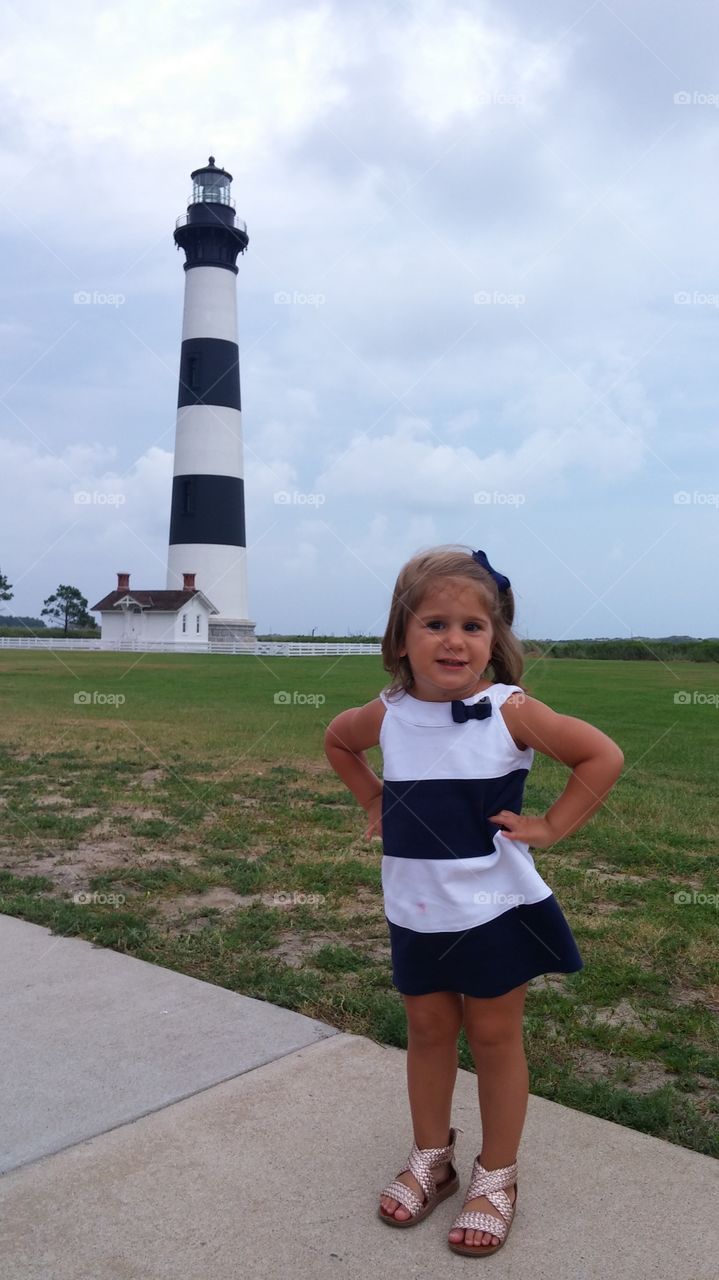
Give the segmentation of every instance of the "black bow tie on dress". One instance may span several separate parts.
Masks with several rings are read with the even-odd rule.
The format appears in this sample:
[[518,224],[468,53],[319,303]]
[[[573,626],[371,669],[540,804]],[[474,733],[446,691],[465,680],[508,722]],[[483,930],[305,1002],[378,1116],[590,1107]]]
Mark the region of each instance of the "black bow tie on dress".
[[474,704],[468,705],[460,700],[453,700],[451,703],[452,717],[454,722],[459,723],[464,723],[471,719],[483,720],[491,715],[492,711],[491,702],[487,697]]

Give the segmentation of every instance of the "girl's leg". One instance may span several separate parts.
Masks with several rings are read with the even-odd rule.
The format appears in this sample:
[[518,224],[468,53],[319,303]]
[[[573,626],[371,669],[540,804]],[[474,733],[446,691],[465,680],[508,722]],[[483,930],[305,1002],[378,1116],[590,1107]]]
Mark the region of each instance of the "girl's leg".
[[[489,1170],[515,1163],[527,1109],[529,1080],[522,1033],[523,1012],[528,982],[499,997],[482,999],[464,996],[464,1026],[477,1072],[482,1131],[481,1164]],[[460,1228],[450,1232],[450,1240],[477,1246],[498,1245],[499,1239],[489,1233]],[[496,1214],[494,1206],[483,1196],[470,1201],[466,1209]],[[514,1203],[514,1188],[506,1190],[510,1200]]]
[[[407,1079],[415,1142],[420,1148],[441,1147],[448,1144],[452,1100],[458,1064],[457,1042],[463,1019],[463,997],[455,992],[441,992],[417,997],[403,996],[408,1022]],[[399,1220],[410,1218],[408,1210],[391,1197],[383,1196],[380,1202],[385,1211]],[[410,1172],[398,1178],[424,1200],[424,1191]],[[435,1167],[434,1176],[439,1185],[449,1174],[448,1164]]]

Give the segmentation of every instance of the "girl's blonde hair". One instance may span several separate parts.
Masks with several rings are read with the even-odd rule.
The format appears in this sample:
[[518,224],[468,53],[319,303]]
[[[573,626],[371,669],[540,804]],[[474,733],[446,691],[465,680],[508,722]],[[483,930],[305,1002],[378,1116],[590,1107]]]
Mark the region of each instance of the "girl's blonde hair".
[[492,576],[474,559],[470,548],[457,549],[446,545],[418,553],[408,561],[400,571],[395,586],[387,625],[382,642],[383,664],[393,678],[385,691],[388,696],[400,691],[411,692],[414,682],[408,657],[400,657],[399,651],[404,645],[409,618],[415,613],[429,587],[440,579],[464,579],[479,588],[490,615],[493,629],[493,643],[490,663],[487,670],[492,672],[492,682],[518,685],[523,671],[524,657],[521,645],[511,629],[514,618],[515,606],[511,587],[500,593]]

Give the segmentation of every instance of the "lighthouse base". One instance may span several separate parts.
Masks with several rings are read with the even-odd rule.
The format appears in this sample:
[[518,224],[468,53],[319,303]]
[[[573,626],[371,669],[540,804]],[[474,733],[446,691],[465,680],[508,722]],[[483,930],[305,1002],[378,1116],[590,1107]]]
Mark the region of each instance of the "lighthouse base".
[[209,623],[209,633],[208,638],[210,642],[242,643],[253,649],[256,643],[255,622],[247,619],[233,619],[219,616],[210,618]]

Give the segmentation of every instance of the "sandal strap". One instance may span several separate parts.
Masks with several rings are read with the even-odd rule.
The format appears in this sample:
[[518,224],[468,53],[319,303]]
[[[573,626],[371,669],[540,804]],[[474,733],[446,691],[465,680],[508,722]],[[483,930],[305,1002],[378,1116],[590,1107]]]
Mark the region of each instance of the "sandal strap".
[[381,1193],[382,1196],[388,1196],[396,1200],[400,1203],[408,1210],[412,1217],[417,1216],[424,1206],[424,1202],[420,1200],[414,1191],[405,1184],[395,1180],[390,1183]]
[[420,1149],[414,1141],[407,1165],[400,1171],[400,1175],[406,1172],[411,1172],[425,1193],[425,1200],[421,1200],[411,1188],[396,1180],[389,1184],[381,1193],[399,1201],[415,1217],[437,1193],[436,1182],[432,1170],[437,1166],[453,1159],[457,1130],[451,1127],[450,1132],[451,1142],[444,1147]]
[[[506,1188],[513,1186],[517,1180],[518,1170],[517,1162],[507,1166],[492,1170],[488,1170],[484,1168],[477,1157],[474,1162],[471,1181],[464,1200],[469,1200],[485,1195],[494,1205],[495,1201],[491,1193],[501,1193]],[[508,1197],[504,1197],[508,1202]]]
[[436,1182],[432,1171],[435,1167],[452,1159],[454,1148],[454,1140],[444,1147],[436,1148],[420,1149],[414,1142],[410,1155],[407,1168],[401,1172],[410,1171],[422,1187],[428,1199],[436,1193]]
[[511,1187],[517,1182],[518,1168],[517,1163],[493,1170],[485,1169],[477,1156],[474,1163],[472,1177],[465,1196],[465,1205],[473,1199],[483,1196],[499,1211],[502,1217],[474,1210],[463,1210],[452,1225],[452,1229],[459,1228],[468,1228],[487,1232],[498,1237],[501,1242],[505,1239],[514,1216],[516,1200],[511,1202],[505,1188]]
[[495,1236],[502,1242],[506,1237],[510,1224],[503,1219],[487,1213],[474,1211],[466,1211],[461,1213],[452,1224],[451,1230],[467,1228],[487,1232]]

